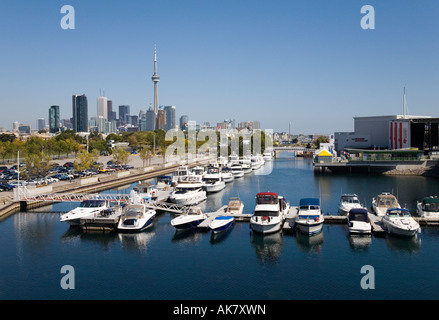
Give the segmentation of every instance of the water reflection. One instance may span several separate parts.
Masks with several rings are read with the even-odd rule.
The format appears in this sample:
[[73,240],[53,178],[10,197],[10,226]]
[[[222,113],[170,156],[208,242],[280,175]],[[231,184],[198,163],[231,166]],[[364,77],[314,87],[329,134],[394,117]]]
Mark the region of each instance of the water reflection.
[[403,237],[392,235],[388,235],[386,238],[386,243],[387,247],[393,251],[400,251],[409,253],[413,253],[418,252],[421,246],[421,239],[422,238],[417,235],[407,238],[408,237]]
[[296,242],[301,250],[308,253],[320,253],[323,245],[324,240],[323,231],[318,234],[310,236],[303,234],[300,232],[296,232]]
[[230,235],[233,229],[235,224],[233,224],[230,228],[223,232],[217,233],[215,233],[211,232],[210,243],[213,245],[219,244],[226,240]]
[[350,248],[354,251],[367,251],[372,241],[372,236],[370,235],[363,235],[350,234],[348,237]]
[[153,227],[138,233],[118,233],[118,237],[123,247],[126,251],[131,252],[145,253],[148,249],[148,247],[155,235],[155,230],[154,225]]
[[283,247],[283,240],[281,232],[277,232],[272,234],[264,235],[255,232],[251,232],[251,244],[255,251],[259,262],[263,264],[273,264],[277,263],[282,253]]

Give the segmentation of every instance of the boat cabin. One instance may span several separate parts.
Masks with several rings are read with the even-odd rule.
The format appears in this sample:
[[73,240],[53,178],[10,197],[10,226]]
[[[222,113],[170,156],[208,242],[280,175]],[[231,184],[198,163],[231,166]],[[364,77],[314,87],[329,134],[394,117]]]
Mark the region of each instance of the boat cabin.
[[341,203],[352,204],[360,204],[360,202],[357,195],[353,194],[345,194],[347,195],[342,195],[340,201]]
[[395,196],[389,193],[385,193],[378,195],[376,205],[380,207],[393,208],[398,207],[399,205]]
[[349,212],[349,221],[356,221],[365,222],[369,222],[368,213],[366,209],[361,208],[357,208],[355,209],[351,209]]
[[411,217],[409,210],[401,208],[390,208],[392,209],[388,209],[386,213],[389,217],[398,218],[407,217]]
[[279,198],[277,193],[269,192],[264,192],[262,193],[258,193],[256,197],[256,203],[257,205],[264,204],[278,204],[279,202]]
[[422,201],[422,210],[426,212],[439,212],[439,198],[437,197],[427,197],[429,198],[424,198]]
[[105,206],[106,202],[105,200],[83,200],[79,206],[79,207],[84,208],[97,208]]
[[320,200],[317,198],[304,198],[300,200],[299,207],[300,210],[319,210],[320,208]]

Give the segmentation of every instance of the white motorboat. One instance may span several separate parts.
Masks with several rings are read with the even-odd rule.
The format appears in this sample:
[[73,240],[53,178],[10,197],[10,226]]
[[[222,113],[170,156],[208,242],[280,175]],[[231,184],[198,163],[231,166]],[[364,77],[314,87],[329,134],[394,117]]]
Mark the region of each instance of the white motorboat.
[[149,227],[153,225],[155,214],[156,216],[156,211],[152,209],[147,208],[145,204],[129,204],[124,208],[117,227],[119,231],[132,232],[137,232],[142,231]]
[[389,208],[401,208],[401,207],[397,200],[395,196],[390,193],[386,192],[383,192],[375,198],[372,199],[372,208],[374,212],[375,212],[377,216],[384,216]]
[[206,216],[201,209],[202,208],[197,207],[193,207],[189,209],[188,213],[180,215],[177,217],[171,220],[171,225],[176,228],[176,229],[181,230],[191,229],[196,227],[203,221],[207,218]]
[[254,212],[250,220],[250,226],[253,231],[264,234],[274,233],[280,230],[284,221],[284,215],[288,212],[289,208],[289,204],[284,198],[273,192],[263,192],[257,194],[256,199],[256,204]]
[[261,165],[260,158],[256,155],[251,157],[251,162],[252,170],[256,170],[260,168],[262,164]]
[[304,233],[302,234],[312,235],[320,233],[322,230],[324,219],[323,213],[320,207],[320,200],[316,198],[304,198],[300,200],[299,206],[299,210],[296,218],[295,223],[300,232]]
[[431,197],[427,197],[422,200],[417,202],[417,212],[419,216],[424,218],[435,217],[435,218],[439,217],[439,198],[436,196],[429,196]]
[[222,167],[221,170],[221,176],[223,179],[225,183],[229,183],[234,181],[234,176],[232,171],[231,168],[226,167]]
[[80,219],[90,217],[96,216],[102,212],[110,209],[105,200],[84,200],[78,207],[60,216],[60,221],[69,223],[72,226],[80,226]]
[[216,217],[215,218],[209,225],[210,230],[211,229],[213,233],[217,233],[222,232],[227,230],[234,224],[235,220],[236,219],[232,216],[223,215]]
[[243,173],[242,166],[239,164],[233,164],[231,167],[231,168],[234,178],[239,178],[244,176],[244,171]]
[[273,156],[272,157],[272,152],[266,150],[263,154],[263,157],[265,161],[271,161]]
[[351,209],[362,208],[363,208],[357,195],[355,194],[345,194],[341,195],[340,200],[338,207],[339,212],[343,215],[349,213]]
[[228,205],[226,209],[226,213],[229,214],[242,214],[243,212],[244,205],[240,198],[236,197],[231,197],[229,200]]
[[202,180],[201,176],[187,176],[189,177],[182,178],[181,182],[176,186],[174,191],[170,194],[169,199],[171,202],[182,205],[192,205],[197,204],[203,201],[207,198],[205,189],[203,191],[204,183]]
[[244,174],[248,174],[252,172],[252,167],[251,160],[252,159],[244,157],[246,158],[241,159],[240,162],[242,169],[244,173]]
[[349,229],[349,233],[354,234],[371,234],[371,225],[368,217],[368,213],[366,209],[364,208],[354,208],[349,211],[349,212],[347,216],[348,227]]
[[191,175],[195,176],[199,176],[199,177],[203,178],[206,172],[205,171],[203,167],[201,166],[197,166],[193,168],[192,167],[191,174]]
[[222,177],[221,174],[219,167],[208,167],[207,172],[203,177],[204,187],[207,193],[211,193],[220,191],[224,189],[225,187],[225,182]]
[[231,166],[235,164],[239,164],[239,155],[235,154],[231,154],[229,157],[229,166]]
[[227,158],[223,156],[219,156],[217,159],[217,162],[220,167],[227,167],[229,162],[228,162]]
[[176,172],[175,172],[173,177],[172,182],[176,182],[176,183],[180,182],[181,179],[190,175],[191,174],[187,166],[181,166],[179,167],[178,167]]
[[389,208],[386,213],[386,215],[382,218],[382,222],[384,227],[388,232],[396,235],[410,237],[415,235],[419,230],[420,232],[420,227],[418,223],[413,219],[410,213],[407,209],[399,208]]

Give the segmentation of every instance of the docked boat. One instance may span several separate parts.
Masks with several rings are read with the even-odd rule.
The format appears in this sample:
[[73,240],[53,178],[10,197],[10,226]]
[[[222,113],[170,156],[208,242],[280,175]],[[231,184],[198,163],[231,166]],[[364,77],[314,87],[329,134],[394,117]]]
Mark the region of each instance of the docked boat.
[[415,235],[419,230],[420,232],[420,227],[418,223],[413,219],[410,213],[407,209],[399,208],[389,208],[386,213],[386,215],[382,218],[382,222],[384,227],[388,232],[396,235],[410,237]]
[[391,208],[401,208],[400,203],[399,205],[398,201],[395,196],[390,193],[386,192],[383,192],[375,198],[372,199],[372,208],[374,212],[375,212],[377,216],[385,216],[388,209]]
[[240,162],[242,169],[244,173],[244,174],[248,174],[252,172],[252,169],[251,158],[244,157],[244,158],[240,160]]
[[250,226],[252,230],[259,233],[266,234],[273,233],[281,230],[284,219],[284,215],[288,212],[289,208],[289,204],[284,198],[273,192],[263,192],[257,194],[256,199],[256,204],[254,212],[250,220]]
[[171,225],[177,229],[180,230],[184,230],[191,229],[196,227],[203,221],[207,218],[206,216],[201,209],[202,208],[197,207],[193,207],[189,209],[188,213],[180,215],[177,217],[171,220]]
[[295,222],[296,226],[302,234],[312,235],[320,233],[322,230],[324,219],[323,213],[320,207],[320,200],[317,198],[304,198],[300,200],[298,213]]
[[339,212],[344,215],[350,212],[351,209],[356,209],[363,208],[357,195],[355,194],[345,194],[341,195],[340,200],[338,207]]
[[199,203],[203,201],[207,198],[205,189],[203,191],[204,183],[202,180],[201,176],[189,176],[182,179],[175,188],[175,190],[170,194],[169,199],[171,202],[182,205],[194,205]]
[[60,221],[69,223],[72,226],[80,226],[80,219],[90,217],[97,215],[106,210],[111,210],[106,201],[104,200],[84,200],[78,207],[60,216]]
[[131,232],[140,232],[153,225],[155,214],[156,216],[156,211],[152,209],[147,208],[145,204],[129,204],[124,208],[117,227],[118,231]]
[[191,174],[191,175],[196,176],[198,176],[202,178],[204,177],[206,173],[203,167],[201,166],[197,166],[193,168],[192,167]]
[[422,200],[417,202],[417,212],[420,217],[426,218],[431,217],[435,217],[435,218],[439,217],[439,198],[436,196],[429,196],[431,197],[427,197]]
[[256,170],[260,168],[262,164],[260,161],[260,158],[256,155],[255,155],[251,157],[251,162],[252,170]]
[[231,168],[234,178],[239,178],[244,176],[244,171],[243,173],[242,166],[239,164],[233,164],[231,167]]
[[187,166],[179,166],[174,174],[172,181],[172,182],[176,183],[180,182],[181,179],[186,177],[190,175],[191,174]]
[[222,177],[221,174],[219,167],[208,167],[207,172],[202,179],[204,183],[204,189],[205,189],[207,193],[211,193],[220,191],[224,189],[225,187],[225,182]]
[[228,205],[226,209],[226,213],[229,214],[242,214],[243,212],[244,205],[240,198],[236,197],[231,197],[229,200]]
[[217,233],[225,231],[229,229],[234,224],[235,220],[236,219],[232,216],[222,215],[217,217],[209,224],[209,228],[211,229],[213,233]]
[[234,181],[234,176],[232,171],[231,168],[226,167],[222,167],[221,170],[221,176],[223,179],[225,183],[229,183]]
[[228,165],[231,166],[235,164],[239,164],[239,160],[240,160],[238,155],[236,154],[232,154],[229,156],[229,160]]
[[272,152],[268,151],[266,151],[263,153],[263,157],[265,161],[271,161],[273,156],[272,157]]
[[368,213],[366,209],[364,208],[354,208],[349,211],[349,212],[347,216],[347,220],[349,231],[349,233],[354,234],[371,234],[371,225],[368,217]]

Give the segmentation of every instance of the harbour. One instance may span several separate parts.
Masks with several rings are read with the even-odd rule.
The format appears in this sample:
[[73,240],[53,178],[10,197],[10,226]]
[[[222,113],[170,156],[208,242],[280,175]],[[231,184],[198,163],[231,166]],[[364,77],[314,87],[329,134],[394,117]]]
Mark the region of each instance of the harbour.
[[[433,267],[437,261],[430,255],[439,245],[439,227],[424,226],[420,235],[410,239],[402,239],[383,232],[365,236],[350,236],[345,217],[335,214],[340,195],[348,190],[357,193],[364,204],[370,208],[372,197],[384,190],[393,191],[401,202],[414,212],[416,199],[438,192],[436,181],[422,177],[400,177],[349,175],[313,175],[312,161],[305,159],[279,159],[272,162],[273,171],[270,175],[258,176],[253,173],[228,184],[224,190],[207,196],[207,200],[200,205],[205,213],[210,214],[210,220],[193,230],[176,231],[169,222],[179,214],[159,210],[152,228],[140,233],[130,234],[108,231],[90,232],[70,227],[59,221],[60,212],[66,212],[78,205],[73,202],[54,203],[50,206],[14,214],[0,223],[0,237],[10,245],[3,249],[6,258],[3,270],[10,283],[21,289],[7,296],[14,298],[62,298],[97,299],[103,298],[138,299],[352,299],[409,298],[422,299],[435,297],[439,283],[434,279],[428,279],[419,271],[407,281],[407,273]],[[256,193],[275,190],[292,204],[280,232],[262,236],[250,230],[248,219],[255,206]],[[299,199],[312,196],[320,198],[325,220],[321,233],[311,237],[292,230]],[[244,204],[244,221],[237,221],[231,229],[223,233],[212,235],[206,227],[214,217],[222,214],[230,197],[239,197]],[[77,289],[69,292],[59,288],[59,268],[66,264],[74,266],[77,274]],[[377,274],[377,290],[364,291],[360,286],[362,265],[373,265]],[[128,194],[139,182],[126,187],[105,191],[101,194]],[[113,284],[114,279],[126,272],[130,275],[124,278],[123,291]],[[317,291],[313,289],[323,284],[327,289]],[[401,269],[396,275],[392,270],[397,266]],[[40,290],[43,282],[48,283],[45,290]],[[411,265],[410,272],[404,268],[407,264]],[[106,273],[99,271],[105,265]],[[5,292],[3,283],[0,292]]]

